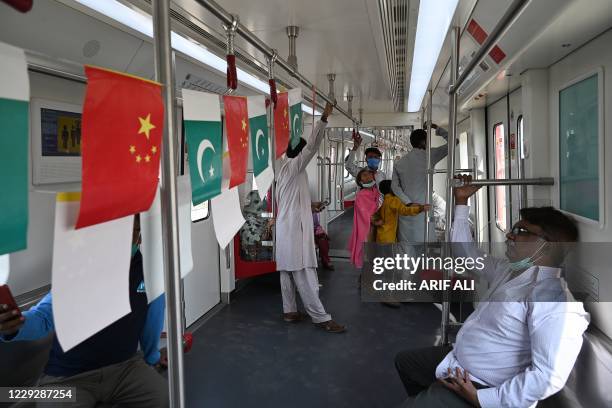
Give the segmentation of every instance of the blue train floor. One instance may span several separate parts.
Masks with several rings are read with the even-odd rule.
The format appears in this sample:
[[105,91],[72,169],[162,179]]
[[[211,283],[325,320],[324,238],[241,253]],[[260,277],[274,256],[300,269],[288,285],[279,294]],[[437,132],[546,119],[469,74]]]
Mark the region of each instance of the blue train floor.
[[439,332],[440,312],[431,304],[412,303],[395,310],[378,304],[362,302],[357,284],[358,272],[352,265],[344,260],[334,259],[336,270],[318,273],[323,287],[319,290],[323,303],[334,319],[348,327],[348,332],[341,334],[329,334],[317,328],[309,321],[298,323],[286,323],[281,319],[282,307],[278,274],[273,274],[253,279],[250,283],[233,295],[231,302],[216,314],[194,333],[195,341],[192,351],[185,356],[185,382],[187,407],[241,408],[260,407],[273,408],[277,407],[308,408],[314,407],[395,408],[407,397],[394,367],[394,355],[404,349],[433,345]]

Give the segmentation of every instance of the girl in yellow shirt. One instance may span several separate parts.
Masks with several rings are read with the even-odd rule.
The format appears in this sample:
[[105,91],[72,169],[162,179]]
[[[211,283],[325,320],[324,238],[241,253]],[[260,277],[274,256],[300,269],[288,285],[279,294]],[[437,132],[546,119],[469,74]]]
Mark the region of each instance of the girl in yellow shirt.
[[426,205],[413,203],[404,205],[399,198],[394,195],[391,189],[391,180],[384,180],[379,185],[379,190],[384,196],[384,201],[380,209],[377,214],[382,224],[377,226],[376,233],[376,243],[393,243],[397,242],[397,229],[399,216],[414,216],[430,209],[430,205]]

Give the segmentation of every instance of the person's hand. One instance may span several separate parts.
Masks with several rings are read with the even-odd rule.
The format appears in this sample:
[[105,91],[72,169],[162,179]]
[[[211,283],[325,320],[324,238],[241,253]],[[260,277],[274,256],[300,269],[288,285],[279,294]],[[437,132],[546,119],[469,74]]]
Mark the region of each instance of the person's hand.
[[323,208],[324,207],[323,203],[319,202],[312,202],[311,204],[311,208],[312,212],[320,212]]
[[23,325],[25,321],[25,317],[21,316],[18,310],[12,309],[6,304],[0,304],[0,336],[11,336],[16,334],[20,330]]
[[472,176],[468,175],[459,175],[454,178],[463,181],[463,186],[454,188],[455,204],[458,205],[467,205],[469,197],[470,197],[479,190],[482,186],[477,186],[471,185]]
[[356,151],[358,149],[362,142],[362,138],[359,132],[355,132],[353,135],[353,146],[352,150]]
[[421,213],[422,212],[426,212],[430,210],[431,208],[431,204],[420,204]]
[[166,347],[164,347],[159,350],[160,352],[160,358],[158,362],[155,366],[159,369],[167,369],[168,365],[168,351]]
[[331,114],[333,110],[333,106],[331,103],[327,102],[322,116],[321,119],[323,122],[327,121],[327,119]]
[[453,375],[451,368],[448,368],[448,377],[439,380],[445,387],[451,390],[464,399],[469,402],[472,406],[480,408],[480,405],[477,394],[477,390],[469,378],[469,374],[466,370],[461,374],[461,369],[457,367]]
[[270,218],[268,221],[268,226],[270,227],[274,226],[275,222],[275,218]]
[[[438,125],[434,123],[431,123],[431,128],[435,130],[436,129],[438,128]],[[426,122],[424,126],[424,130],[428,130],[427,129],[429,125],[429,122]]]

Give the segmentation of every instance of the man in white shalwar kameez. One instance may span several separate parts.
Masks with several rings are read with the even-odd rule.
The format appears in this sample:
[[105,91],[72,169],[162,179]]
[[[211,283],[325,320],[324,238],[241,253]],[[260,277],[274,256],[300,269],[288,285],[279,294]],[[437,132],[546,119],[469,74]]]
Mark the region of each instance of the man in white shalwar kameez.
[[302,139],[296,147],[289,145],[286,155],[282,158],[277,178],[277,195],[278,211],[276,223],[276,262],[280,277],[284,316],[286,322],[296,322],[302,320],[303,315],[298,312],[295,293],[296,287],[306,311],[314,323],[328,332],[337,333],[345,331],[345,327],[334,322],[326,311],[319,298],[319,287],[317,273],[317,259],[314,238],[314,231],[309,186],[306,167],[317,152],[323,139],[328,117],[334,107],[328,103],[320,120],[316,125],[308,142]]

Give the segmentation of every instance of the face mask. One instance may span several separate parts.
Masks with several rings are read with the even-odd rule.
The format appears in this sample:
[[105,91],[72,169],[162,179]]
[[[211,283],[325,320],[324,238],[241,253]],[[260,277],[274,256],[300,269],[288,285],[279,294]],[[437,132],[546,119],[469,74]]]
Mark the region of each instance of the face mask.
[[134,257],[139,249],[139,245],[137,244],[132,244],[131,251],[131,257]]
[[372,181],[368,183],[362,183],[362,188],[370,188],[374,186],[376,184],[375,181]]
[[380,159],[378,158],[368,158],[366,161],[369,168],[375,170],[377,170],[380,163]]
[[541,258],[540,254],[546,245],[548,241],[544,241],[540,247],[534,251],[534,252],[531,256],[515,262],[510,263],[509,268],[511,272],[515,272],[527,269],[535,265],[536,261]]

